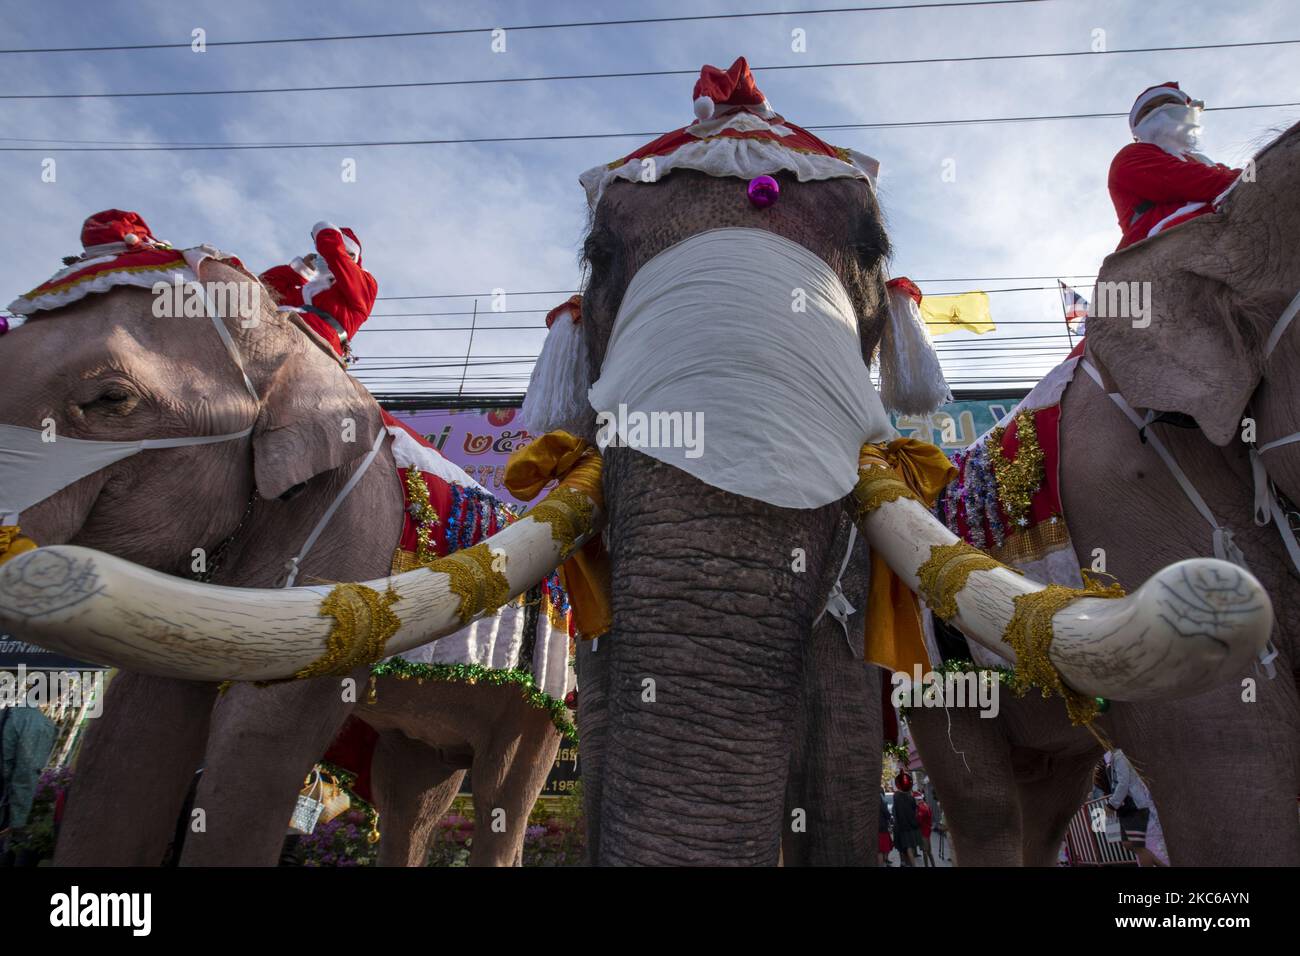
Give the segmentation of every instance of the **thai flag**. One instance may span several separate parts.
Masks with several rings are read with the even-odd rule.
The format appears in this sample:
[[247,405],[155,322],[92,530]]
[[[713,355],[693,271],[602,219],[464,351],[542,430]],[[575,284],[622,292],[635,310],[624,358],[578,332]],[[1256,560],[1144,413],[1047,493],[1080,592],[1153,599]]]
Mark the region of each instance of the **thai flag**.
[[1058,279],[1063,308],[1067,324],[1087,317],[1089,305],[1088,301],[1078,294],[1074,289]]

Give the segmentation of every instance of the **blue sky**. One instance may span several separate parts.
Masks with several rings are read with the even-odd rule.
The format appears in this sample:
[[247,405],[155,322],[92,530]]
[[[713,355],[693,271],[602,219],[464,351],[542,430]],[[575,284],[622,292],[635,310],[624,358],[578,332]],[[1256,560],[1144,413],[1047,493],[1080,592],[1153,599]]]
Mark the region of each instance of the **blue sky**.
[[[578,173],[641,146],[641,139],[278,151],[105,153],[61,152],[52,141],[205,143],[398,139],[666,131],[691,122],[691,76],[394,90],[127,99],[0,100],[0,146],[43,146],[38,152],[0,152],[0,175],[8,221],[0,267],[3,302],[44,280],[75,250],[80,222],[90,212],[112,206],[139,211],[161,237],[186,246],[206,241],[233,252],[258,271],[307,250],[311,224],[327,218],[356,228],[385,297],[506,290],[509,314],[494,314],[483,297],[472,351],[475,362],[534,356],[542,343],[541,314],[563,297],[522,292],[576,289],[585,204]],[[505,53],[492,53],[490,34],[309,44],[87,53],[0,55],[5,94],[298,86],[668,69],[690,70],[747,56],[773,108],[800,125],[1126,111],[1141,88],[1173,78],[1210,107],[1300,100],[1300,57],[1293,46],[954,64],[763,71],[764,65],[1088,50],[1101,29],[1107,49],[1300,38],[1294,0],[1221,3],[1052,0],[996,7],[891,11],[507,32]],[[841,131],[820,134],[881,160],[880,195],[896,252],[892,272],[927,279],[1092,274],[1120,237],[1105,185],[1109,160],[1129,138],[1124,119]],[[187,41],[198,26],[210,40],[421,30],[831,6],[812,0],[665,0],[661,2],[433,3],[52,3],[0,2],[4,48]],[[468,312],[472,299],[383,300],[355,345],[362,360],[353,370],[376,390],[458,387],[459,368],[390,368],[462,362],[470,345],[468,331],[428,331],[469,325],[467,316],[410,314]],[[965,333],[939,340],[957,388],[1002,375],[1035,378],[1066,352],[1058,295],[1047,290],[992,294],[999,352],[957,357]],[[1207,113],[1205,151],[1234,164],[1300,116],[1293,108]],[[519,391],[526,380],[527,364],[471,369],[467,391]],[[1053,285],[1052,281],[921,282],[925,293]],[[343,182],[341,163],[356,160],[357,182]],[[806,53],[791,50],[794,29],[806,31]],[[55,159],[55,182],[41,181],[45,158]]]

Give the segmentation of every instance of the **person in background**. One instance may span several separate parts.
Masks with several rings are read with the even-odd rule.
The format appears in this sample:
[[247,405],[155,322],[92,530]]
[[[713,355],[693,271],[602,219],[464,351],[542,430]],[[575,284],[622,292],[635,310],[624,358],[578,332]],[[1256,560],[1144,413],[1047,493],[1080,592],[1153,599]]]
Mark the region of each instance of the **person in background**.
[[4,842],[0,854],[4,865],[13,865],[13,855],[7,851],[27,824],[40,775],[52,752],[58,736],[58,726],[36,706],[11,706],[0,708],[0,837]]
[[916,803],[912,793],[912,779],[906,772],[902,772],[895,777],[895,790],[893,806],[894,826],[894,842],[899,853],[901,866],[912,867],[915,863],[915,854],[920,842],[920,832],[916,812]]
[[879,865],[883,867],[889,867],[889,855],[893,848],[890,833],[892,825],[892,819],[883,787],[882,786],[879,800],[878,833],[878,849]]
[[936,866],[931,845],[932,821],[932,814],[930,806],[922,796],[916,803],[916,814],[920,835],[920,844],[925,866],[930,867]]
[[1198,216],[1216,211],[1214,204],[1237,179],[1241,171],[1214,162],[1198,151],[1203,103],[1193,99],[1179,89],[1178,82],[1167,82],[1141,92],[1130,111],[1129,122],[1134,142],[1124,146],[1112,160],[1107,184],[1123,235],[1116,251]]
[[1154,804],[1144,783],[1122,750],[1116,749],[1107,754],[1110,764],[1112,788],[1107,804],[1118,814],[1125,842],[1137,857],[1139,866],[1169,866],[1162,830]]

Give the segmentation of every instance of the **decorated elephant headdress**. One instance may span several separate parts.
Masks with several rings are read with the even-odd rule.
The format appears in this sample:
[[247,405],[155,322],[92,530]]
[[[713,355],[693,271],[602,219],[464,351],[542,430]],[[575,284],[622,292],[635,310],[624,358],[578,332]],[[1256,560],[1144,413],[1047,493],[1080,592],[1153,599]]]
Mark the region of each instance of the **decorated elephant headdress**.
[[[696,121],[666,134],[616,160],[588,170],[579,177],[592,211],[598,207],[607,188],[616,181],[651,185],[678,169],[694,170],[712,176],[737,178],[755,184],[781,173],[791,175],[800,182],[845,178],[862,179],[874,189],[879,166],[875,159],[851,149],[833,146],[776,113],[758,87],[744,57],[739,57],[726,71],[706,64],[692,92]],[[936,354],[914,301],[906,294],[890,294],[890,321],[879,353],[884,404],[899,412],[918,413],[930,412],[950,396]],[[531,378],[523,407],[523,420],[535,431],[562,429],[582,434],[592,415],[586,397],[590,381],[576,312],[569,322],[553,323]],[[761,211],[775,201],[780,187],[772,180],[749,192],[750,199]]]

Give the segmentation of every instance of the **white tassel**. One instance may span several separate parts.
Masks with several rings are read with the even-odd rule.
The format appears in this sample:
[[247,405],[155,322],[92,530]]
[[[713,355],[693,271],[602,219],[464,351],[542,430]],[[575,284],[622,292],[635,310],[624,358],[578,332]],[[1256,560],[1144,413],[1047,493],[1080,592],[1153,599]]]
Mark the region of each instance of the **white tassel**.
[[594,414],[587,397],[590,384],[588,368],[588,348],[580,324],[574,323],[570,312],[566,311],[557,316],[548,333],[531,375],[521,410],[521,421],[535,436],[559,429],[592,441],[594,435]]
[[882,337],[880,352],[881,398],[888,409],[901,414],[928,414],[952,399],[938,356],[916,301],[903,288],[889,288],[890,318]]

